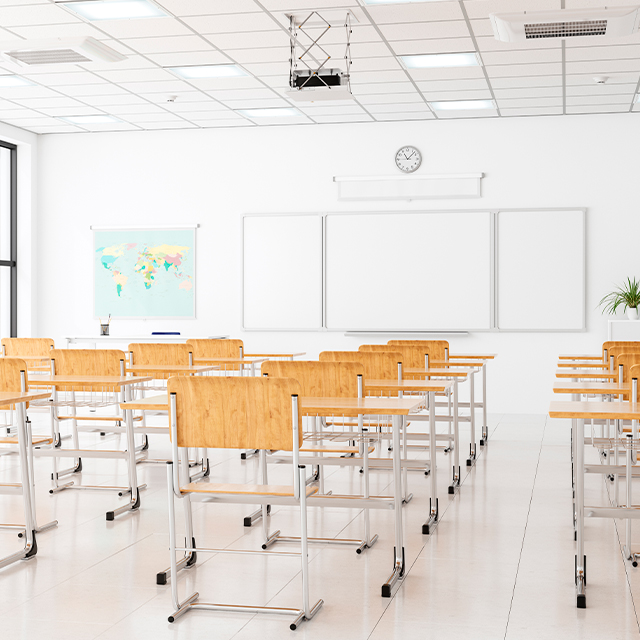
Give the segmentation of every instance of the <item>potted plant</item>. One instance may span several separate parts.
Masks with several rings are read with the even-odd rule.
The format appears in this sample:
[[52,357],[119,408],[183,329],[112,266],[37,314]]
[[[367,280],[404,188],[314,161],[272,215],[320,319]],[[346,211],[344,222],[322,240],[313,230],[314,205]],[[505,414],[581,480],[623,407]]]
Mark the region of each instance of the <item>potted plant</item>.
[[634,277],[632,281],[629,277],[624,284],[602,298],[599,304],[600,306],[604,305],[603,313],[607,312],[613,314],[617,312],[618,308],[622,306],[627,316],[631,320],[638,320],[639,316],[638,307],[640,307],[640,283]]

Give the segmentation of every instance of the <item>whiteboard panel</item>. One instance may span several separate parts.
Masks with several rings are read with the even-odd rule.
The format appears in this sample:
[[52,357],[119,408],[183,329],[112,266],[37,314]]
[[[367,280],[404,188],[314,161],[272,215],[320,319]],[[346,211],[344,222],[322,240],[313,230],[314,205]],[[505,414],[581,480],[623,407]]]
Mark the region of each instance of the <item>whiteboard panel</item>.
[[319,330],[322,326],[322,217],[318,215],[292,215],[247,216],[243,217],[243,325],[244,329],[279,330]]
[[583,210],[558,210],[554,211],[499,211],[497,221],[497,322],[500,330],[582,330],[585,325],[585,214]]
[[326,216],[325,243],[325,272],[326,328],[333,330],[391,331],[434,330],[466,330],[489,329],[491,324],[491,225],[489,212],[420,212],[416,213],[401,213],[331,214]]

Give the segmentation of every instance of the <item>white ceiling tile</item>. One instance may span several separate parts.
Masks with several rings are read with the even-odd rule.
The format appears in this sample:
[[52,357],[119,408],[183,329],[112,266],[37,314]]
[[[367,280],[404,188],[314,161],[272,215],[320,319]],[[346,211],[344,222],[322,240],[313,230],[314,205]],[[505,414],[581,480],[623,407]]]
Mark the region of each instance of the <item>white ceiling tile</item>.
[[288,34],[284,31],[280,29],[273,29],[275,30],[250,33],[224,34],[216,34],[204,36],[212,43],[223,51],[228,52],[238,49],[247,49],[255,47],[275,47],[288,46],[290,40]]
[[[273,76],[280,75],[288,79],[290,67],[288,59],[278,62],[260,63],[256,64],[252,63],[242,65],[248,72],[257,76]],[[332,68],[336,65],[332,63]],[[345,61],[339,61],[342,63]]]
[[65,125],[61,123],[61,124],[49,126],[35,126],[29,127],[29,130],[35,133],[42,134],[69,133],[73,133],[82,132],[83,130],[76,127],[72,125]]
[[600,105],[596,106],[592,105],[586,105],[584,106],[567,106],[566,111],[567,114],[574,114],[589,113],[593,114],[600,113],[623,113],[629,111],[629,106],[619,105]]
[[562,87],[562,75],[555,75],[551,76],[524,76],[518,77],[516,76],[504,78],[491,78],[491,87],[500,89],[503,88],[539,87],[543,86]]
[[29,25],[42,25],[79,22],[78,18],[74,16],[59,6],[50,3],[48,4],[38,4],[19,6],[0,6],[0,24],[6,28]]
[[475,50],[473,40],[469,37],[463,37],[459,38],[451,38],[420,40],[409,40],[391,41],[390,44],[396,55],[408,55],[438,53],[445,53],[468,52]]
[[489,100],[493,98],[488,88],[487,89],[460,91],[425,91],[423,92],[426,99],[433,102],[438,101],[461,100]]
[[287,46],[279,47],[266,47],[242,49],[233,50],[230,54],[235,62],[242,64],[253,63],[266,63],[281,62],[289,59],[291,49]]
[[352,86],[352,92],[356,97],[374,94],[391,94],[414,93],[416,91],[415,87],[412,83],[405,80],[404,82],[382,83],[359,84]]
[[52,118],[42,116],[27,118],[7,118],[3,116],[3,121],[16,126],[21,127],[27,127],[31,125],[36,126],[42,125],[46,125],[50,124],[56,121]]
[[111,95],[120,95],[129,93],[120,87],[109,83],[102,83],[104,84],[81,85],[66,85],[56,86],[56,90],[66,95],[77,97]]
[[501,12],[508,12],[529,11],[533,9],[537,11],[556,10],[561,9],[561,0],[535,0],[535,4],[532,4],[531,0],[464,0],[464,6],[470,19],[486,18],[492,13]]
[[276,97],[273,90],[261,86],[260,88],[244,89],[221,89],[216,91],[206,92],[220,100],[246,100],[269,99]]
[[463,119],[471,119],[494,118],[499,116],[498,111],[491,109],[486,110],[481,110],[475,111],[471,110],[457,111],[446,111],[438,112],[438,117],[440,120]]
[[566,72],[569,74],[598,74],[617,73],[640,72],[640,58],[638,59],[612,60],[598,61],[579,61],[566,63]]
[[598,105],[625,105],[629,108],[632,104],[635,97],[635,93],[633,93],[626,95],[576,96],[567,96],[566,101],[567,106]]
[[306,114],[312,117],[318,116],[337,115],[364,115],[367,113],[359,106],[345,103],[341,106],[334,106],[330,107],[324,106],[303,106],[303,104],[298,104],[297,107]]
[[[354,60],[371,57],[376,57],[388,55],[393,53],[385,42],[380,41],[378,42],[369,42],[355,43],[350,47],[352,60]],[[338,57],[344,53],[344,47],[337,45],[334,47],[329,47],[328,50],[333,57]]]
[[89,115],[101,115],[105,111],[88,106],[75,106],[73,107],[66,107],[44,108],[39,109],[40,113],[54,117],[76,116]]
[[637,59],[640,55],[640,44],[632,45],[600,46],[590,46],[566,48],[566,58],[567,62],[593,60]]
[[412,93],[394,94],[378,94],[359,96],[358,101],[365,106],[369,105],[390,104],[422,103],[423,99],[417,91]]
[[125,114],[129,115],[136,114],[156,114],[169,113],[164,109],[157,105],[143,101],[137,104],[105,105],[100,108],[106,113],[119,117],[120,114]]
[[90,125],[86,124],[81,125],[82,128],[93,132],[102,132],[129,131],[140,130],[140,127],[129,123],[123,122],[117,122],[119,123],[101,124],[94,124]]
[[210,46],[198,36],[194,35],[186,35],[182,36],[154,37],[146,37],[132,38],[123,40],[124,44],[133,50],[143,54],[154,53],[188,52],[209,50]]
[[0,113],[0,120],[5,121],[5,119],[18,119],[43,117],[36,111],[25,108],[15,108],[13,109],[3,109]]
[[375,23],[379,25],[397,23],[430,22],[439,21],[463,20],[464,16],[458,2],[426,2],[419,3],[376,5],[368,6],[367,10]]
[[176,76],[168,71],[156,67],[151,69],[129,69],[95,72],[101,77],[113,83],[136,82],[165,81],[163,80],[175,80]]
[[263,12],[257,12],[253,13],[241,13],[237,14],[233,13],[210,16],[184,17],[184,22],[195,31],[202,34],[211,34],[245,32],[270,31],[277,27],[277,23],[267,14]]
[[503,65],[490,65],[485,67],[490,78],[501,77],[543,76],[558,75],[562,75],[562,67],[561,63],[542,63],[539,64]]
[[484,79],[484,74],[481,67],[478,66],[474,67],[440,68],[410,69],[408,72],[412,79],[417,82],[424,82],[432,80],[451,80]]
[[74,71],[63,73],[46,73],[32,74],[28,77],[35,82],[50,87],[79,84],[85,85],[90,84],[103,84],[107,83],[104,79],[92,73],[84,71]]
[[95,106],[104,106],[129,104],[141,104],[147,102],[137,95],[130,93],[124,92],[120,94],[113,94],[98,96],[83,96],[81,99],[84,103]]
[[[165,53],[147,54],[148,58],[154,63],[163,67],[191,66],[198,65],[225,64],[233,61],[224,54],[215,50],[211,45],[211,50],[192,52],[175,52]],[[207,46],[205,42],[203,46]]]
[[535,45],[530,42],[504,42],[496,40],[492,35],[488,36],[476,37],[476,41],[478,46],[478,50],[482,52],[487,51],[527,50],[534,51],[540,50],[546,48],[558,48],[559,44],[556,40],[552,39],[545,41],[536,40]]
[[256,3],[252,0],[218,0],[157,0],[157,3],[165,9],[175,15],[180,17],[217,14],[224,13],[238,13],[255,12],[257,8]]
[[562,87],[544,87],[538,88],[530,87],[528,88],[524,88],[504,89],[498,90],[494,88],[494,94],[497,100],[516,98],[562,98]]
[[179,21],[170,17],[159,17],[155,18],[144,18],[125,20],[99,20],[99,28],[113,37],[118,39],[152,37],[189,35],[192,31]]
[[198,79],[189,80],[189,83],[193,87],[209,93],[215,97],[215,91],[219,90],[238,89],[253,89],[264,88],[265,85],[258,79],[249,76],[249,77],[216,78]]
[[225,108],[224,111],[205,110],[196,112],[189,112],[181,114],[182,116],[190,121],[204,122],[208,121],[221,120],[231,121],[232,120],[246,120],[243,116]]
[[592,82],[591,84],[579,86],[570,85],[566,87],[566,96],[593,95],[597,96],[606,95],[628,95],[632,94],[636,91],[637,83],[615,84],[596,84]]
[[261,3],[267,10],[277,12],[300,12],[309,11],[317,9],[328,9],[338,7],[345,7],[353,8],[358,6],[357,0],[261,0]]
[[372,122],[374,119],[366,114],[360,115],[336,115],[316,116],[312,117],[314,121],[320,124],[354,123],[361,122]]
[[288,107],[292,106],[288,101],[274,96],[271,98],[263,98],[259,100],[226,100],[220,101],[225,105],[231,109],[241,109],[264,108]]
[[187,129],[194,129],[199,127],[196,124],[184,121],[164,122],[149,122],[139,123],[138,126],[146,131],[157,130]]
[[99,62],[92,62],[79,65],[81,68],[93,72],[120,70],[135,70],[156,68],[157,64],[134,52],[130,52],[125,59],[115,63]]
[[492,26],[490,21],[487,17],[486,19],[476,19],[470,20],[471,28],[475,37],[493,37],[494,35]]
[[510,65],[540,63],[562,63],[562,51],[560,47],[553,49],[544,49],[533,51],[529,50],[485,52],[481,54],[482,60],[485,65]]
[[208,102],[186,103],[180,105],[176,103],[164,106],[168,111],[176,113],[188,119],[194,117],[205,118],[209,117],[217,119],[224,118],[231,118],[237,116],[229,109],[221,104],[212,100]]
[[382,25],[379,27],[384,37],[388,40],[423,40],[431,38],[435,39],[450,38],[460,38],[469,37],[469,31],[465,21],[459,20],[457,21],[451,21],[428,23],[423,23],[392,25]]
[[401,121],[424,120],[428,120],[435,119],[435,116],[429,111],[422,111],[418,112],[401,112],[378,114],[375,115],[375,121]]
[[350,79],[352,85],[359,84],[382,83],[389,83],[406,81],[407,77],[404,71],[400,70],[392,70],[388,71],[379,71],[381,72],[371,71],[353,72]]
[[310,124],[313,122],[306,116],[300,115],[302,116],[281,117],[283,116],[276,117],[260,118],[255,120],[254,123],[260,126],[279,125],[304,124]]
[[121,113],[117,116],[122,120],[138,124],[150,122],[184,122],[185,120],[176,115],[166,112],[161,111],[154,113],[137,113],[129,114]]
[[501,115],[505,117],[532,116],[558,115],[562,115],[563,111],[563,107],[521,107],[517,108],[501,108],[500,111]]
[[60,38],[93,37],[97,39],[105,39],[105,34],[86,22],[76,21],[69,24],[55,24],[51,23],[34,26],[12,27],[11,30],[16,34],[22,38],[29,39],[37,39]]
[[394,104],[370,105],[367,106],[367,110],[376,117],[378,114],[389,113],[398,113],[409,112],[418,113],[422,111],[430,111],[430,110],[426,103],[422,102],[423,103],[410,103],[402,104],[398,103]]
[[[173,104],[188,102],[201,102],[209,99],[207,95],[200,91],[189,90],[187,91],[175,92],[170,95],[176,96],[176,103]],[[149,94],[145,95],[145,99],[151,102],[159,104],[166,104],[168,96],[161,93],[157,93],[155,94]]]
[[487,81],[484,78],[480,79],[437,80],[426,82],[418,82],[417,84],[419,89],[424,92],[435,91],[454,91],[479,90],[488,89]]
[[240,127],[255,127],[255,124],[245,119],[241,119],[239,120],[215,120],[203,121],[201,122],[194,120],[193,123],[202,128],[217,128]]
[[85,106],[80,102],[68,97],[61,96],[59,97],[37,98],[19,98],[15,100],[15,103],[25,107],[34,109],[45,108],[68,107],[76,107]]
[[[620,84],[629,84],[638,82],[640,74],[637,72],[628,72],[626,73],[611,73],[597,74],[599,75],[607,75],[607,85]],[[568,74],[566,76],[566,82],[567,86],[572,85],[590,85],[594,84],[593,78],[593,74]]]
[[36,86],[30,86],[10,88],[0,88],[0,98],[9,99],[7,100],[16,99],[22,97],[42,98],[49,97],[59,97],[60,93],[45,87],[34,85]]
[[498,98],[497,103],[499,108],[534,107],[558,107],[562,108],[563,103],[561,95],[557,97],[540,97],[536,98],[532,97],[522,98]]
[[[398,69],[402,69],[401,65],[395,57],[391,56],[387,56],[383,57],[375,57],[352,60],[351,73],[356,73],[360,71],[382,71]],[[331,68],[335,68],[333,60],[330,64]]]
[[128,82],[119,84],[121,87],[134,93],[144,94],[153,93],[170,93],[179,91],[183,91],[188,88],[188,84],[182,81],[175,79],[175,80],[152,82]]

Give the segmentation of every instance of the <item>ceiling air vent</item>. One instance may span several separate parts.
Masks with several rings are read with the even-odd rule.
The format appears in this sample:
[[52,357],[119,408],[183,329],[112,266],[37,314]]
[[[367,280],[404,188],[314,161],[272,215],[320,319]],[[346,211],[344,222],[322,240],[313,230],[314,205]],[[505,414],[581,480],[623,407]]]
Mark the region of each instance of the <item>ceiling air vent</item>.
[[54,64],[74,64],[96,62],[118,62],[125,59],[124,56],[92,37],[65,39],[60,38],[41,40],[26,40],[19,42],[0,43],[0,51],[5,59],[22,66],[30,66]]
[[585,37],[612,38],[627,36],[637,31],[640,19],[640,6],[631,7],[582,10],[566,10],[539,12],[528,12],[497,14],[490,14],[495,39],[506,42],[524,42],[542,39]]

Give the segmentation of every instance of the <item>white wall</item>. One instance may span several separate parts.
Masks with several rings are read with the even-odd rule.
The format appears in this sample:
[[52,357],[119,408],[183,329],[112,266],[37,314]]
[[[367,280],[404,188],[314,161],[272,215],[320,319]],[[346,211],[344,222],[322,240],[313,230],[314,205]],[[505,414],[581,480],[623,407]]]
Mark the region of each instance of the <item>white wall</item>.
[[39,136],[35,134],[0,122],[0,139],[18,146],[18,184],[17,188],[18,222],[18,335],[26,337],[37,335],[35,312],[37,296],[37,285],[35,281],[37,236],[36,229],[37,193],[37,153]]
[[[636,140],[640,130],[640,120],[636,114],[344,125],[187,131],[53,135],[41,137],[39,153],[38,296],[38,334],[61,340],[66,335],[96,335],[99,328],[92,311],[92,239],[90,225],[198,223],[197,320],[184,321],[112,321],[112,334],[139,334],[174,329],[193,335],[220,333],[243,338],[248,350],[299,349],[314,357],[324,348],[355,348],[365,340],[334,333],[242,333],[241,328],[241,215],[248,212],[295,212],[510,207],[587,207],[587,333],[558,334],[477,334],[450,340],[453,351],[497,351],[500,359],[490,365],[489,411],[528,413],[547,411],[558,352],[597,352],[606,336],[606,319],[596,307],[600,297],[628,275],[640,276],[637,245],[640,229]],[[485,172],[482,199],[469,201],[427,201],[408,203],[338,203],[333,175],[393,175],[395,150],[404,144],[414,144],[423,151],[423,173]]]

